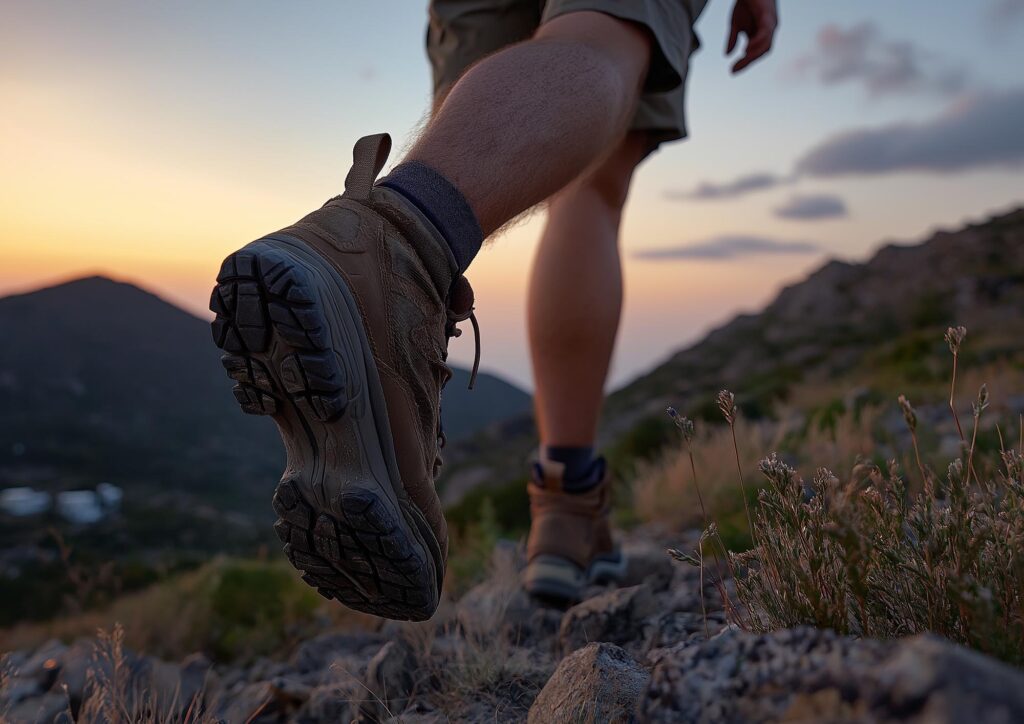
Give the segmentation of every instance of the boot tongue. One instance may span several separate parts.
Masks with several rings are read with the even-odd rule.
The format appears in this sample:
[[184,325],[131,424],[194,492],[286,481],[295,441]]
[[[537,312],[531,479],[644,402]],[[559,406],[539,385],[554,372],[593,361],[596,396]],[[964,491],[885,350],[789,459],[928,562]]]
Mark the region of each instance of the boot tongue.
[[382,133],[363,137],[358,140],[353,149],[353,164],[345,179],[345,196],[351,198],[362,200],[368,199],[375,180],[385,164],[391,149],[392,144],[390,134]]
[[547,460],[542,458],[534,463],[534,476],[533,483],[539,487],[552,492],[560,492],[563,488],[565,464],[559,462]]

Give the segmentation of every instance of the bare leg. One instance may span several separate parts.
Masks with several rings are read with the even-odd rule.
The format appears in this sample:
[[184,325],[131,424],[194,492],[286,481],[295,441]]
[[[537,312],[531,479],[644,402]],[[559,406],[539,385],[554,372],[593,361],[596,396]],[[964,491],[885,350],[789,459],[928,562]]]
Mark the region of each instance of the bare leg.
[[601,165],[554,196],[550,204],[547,224],[534,262],[528,300],[528,322],[530,346],[536,388],[535,405],[541,444],[548,446],[592,446],[603,400],[604,386],[620,318],[622,291],[618,238],[620,219],[633,171],[649,149],[648,135],[640,132],[628,134],[614,152]]
[[651,40],[640,26],[597,12],[583,11],[560,16],[543,25],[533,38],[496,53],[475,65],[456,83],[424,133],[405,159],[429,165],[454,184],[469,202],[485,235],[492,233],[510,219],[552,195],[601,158],[619,141],[631,119],[649,62]]

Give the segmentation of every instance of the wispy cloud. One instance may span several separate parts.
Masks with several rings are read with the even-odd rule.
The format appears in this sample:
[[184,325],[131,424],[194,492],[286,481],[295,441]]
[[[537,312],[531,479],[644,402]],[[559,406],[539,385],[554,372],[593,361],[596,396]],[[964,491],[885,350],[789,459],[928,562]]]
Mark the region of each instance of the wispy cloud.
[[784,204],[773,210],[776,216],[784,219],[805,221],[844,218],[849,214],[844,200],[838,196],[825,194],[813,194],[811,195],[794,195]]
[[798,74],[811,75],[824,85],[860,84],[871,97],[899,94],[926,93],[949,95],[963,91],[967,84],[967,75],[963,68],[952,65],[936,53],[926,50],[907,40],[886,39],[875,23],[865,22],[846,28],[830,23],[819,31],[813,50],[797,59],[793,67]]
[[1024,0],[996,0],[990,4],[988,13],[990,18],[993,23],[1000,24],[1020,20],[1024,20]]
[[743,257],[788,254],[806,255],[819,252],[821,247],[809,241],[785,240],[749,235],[722,235],[703,241],[675,246],[641,250],[633,254],[634,258],[645,260],[680,260],[684,259],[729,260]]
[[767,172],[754,172],[724,183],[704,181],[692,190],[688,191],[666,191],[666,197],[679,200],[723,200],[735,198],[752,192],[771,189],[790,182],[790,178]]
[[[932,119],[917,123],[899,123],[871,128],[854,129],[831,136],[813,146],[799,157],[791,174],[779,175],[763,172],[739,177],[733,181],[701,184],[694,192],[669,194],[673,198],[698,200],[736,198],[756,190],[772,188],[808,177],[825,178],[849,175],[877,175],[904,172],[943,173],[965,172],[989,168],[1024,169],[1024,87],[1007,91],[978,93],[961,97],[942,113]],[[761,179],[760,183],[752,183],[750,179]]]
[[880,174],[907,171],[946,173],[989,167],[1022,167],[1024,159],[1024,88],[1008,92],[980,94],[957,103],[945,113],[932,120],[917,124],[905,123],[850,131],[828,138],[804,154],[795,165],[798,174],[820,177],[828,177],[851,174]]
[[989,31],[991,40],[1003,43],[1010,39],[1024,22],[1024,0],[989,0],[984,6],[984,21]]

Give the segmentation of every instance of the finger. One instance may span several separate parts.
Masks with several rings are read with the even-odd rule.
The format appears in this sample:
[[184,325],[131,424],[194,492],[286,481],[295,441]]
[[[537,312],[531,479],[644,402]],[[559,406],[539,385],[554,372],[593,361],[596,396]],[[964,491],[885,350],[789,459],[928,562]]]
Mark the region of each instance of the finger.
[[750,41],[745,49],[743,57],[734,64],[732,70],[734,74],[741,71],[765,55],[771,48],[771,34],[763,36],[759,35]]
[[736,22],[733,22],[731,26],[726,48],[725,53],[727,55],[731,54],[735,49],[739,35],[740,30]]

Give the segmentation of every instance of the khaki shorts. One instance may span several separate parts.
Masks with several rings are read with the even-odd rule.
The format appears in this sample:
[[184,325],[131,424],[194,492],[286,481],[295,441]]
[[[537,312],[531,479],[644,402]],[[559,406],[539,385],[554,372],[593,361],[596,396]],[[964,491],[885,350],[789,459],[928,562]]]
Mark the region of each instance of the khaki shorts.
[[655,41],[647,81],[630,129],[650,132],[654,144],[683,138],[687,135],[685,116],[685,87],[690,56],[700,45],[692,27],[708,0],[546,0],[431,0],[427,50],[433,71],[435,98],[443,96],[467,68],[482,58],[507,46],[531,37],[541,24],[557,16],[578,11],[597,11],[640,24],[649,29]]

